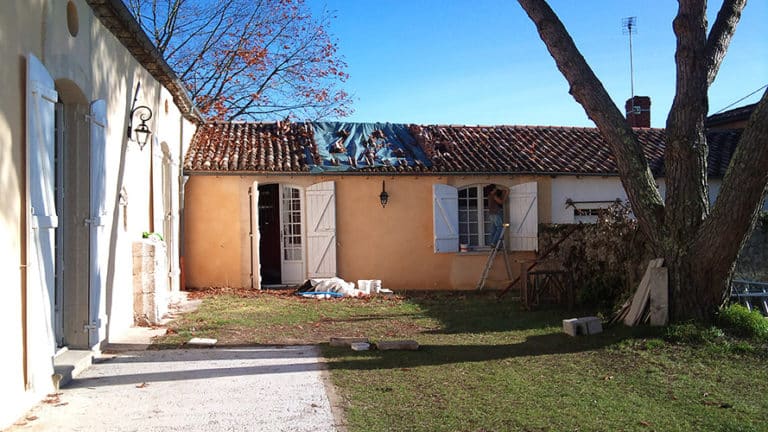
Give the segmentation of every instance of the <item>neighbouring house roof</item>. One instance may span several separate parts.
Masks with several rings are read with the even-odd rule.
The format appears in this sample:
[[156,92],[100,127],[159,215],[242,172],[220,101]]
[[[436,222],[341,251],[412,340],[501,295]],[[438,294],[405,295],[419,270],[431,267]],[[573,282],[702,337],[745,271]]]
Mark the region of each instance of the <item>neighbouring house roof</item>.
[[757,105],[757,103],[747,105],[709,116],[705,121],[705,126],[709,128],[722,127],[733,127],[730,125],[746,122],[749,118]]
[[[195,133],[184,161],[184,174],[240,175],[245,174],[319,174],[323,173],[364,174],[542,174],[617,175],[617,169],[609,148],[596,128],[541,126],[427,126],[381,123],[351,123],[323,122],[227,123],[203,124]],[[741,130],[713,130],[708,132],[709,153],[708,168],[710,177],[722,177],[740,136]],[[655,175],[663,177],[664,129],[639,128],[634,130],[643,147],[650,166]]]
[[203,116],[199,111],[189,96],[180,80],[142,29],[122,0],[85,0],[96,16],[103,25],[119,40],[144,68],[170,92],[176,105],[180,108],[185,118],[198,123],[204,120]]

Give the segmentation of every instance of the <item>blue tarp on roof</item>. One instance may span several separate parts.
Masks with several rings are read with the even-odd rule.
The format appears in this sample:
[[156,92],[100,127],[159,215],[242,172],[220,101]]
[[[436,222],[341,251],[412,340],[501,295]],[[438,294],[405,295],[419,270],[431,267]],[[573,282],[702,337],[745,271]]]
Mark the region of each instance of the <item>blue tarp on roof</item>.
[[319,164],[314,164],[310,172],[338,172],[353,171],[375,167],[392,166],[396,167],[406,165],[412,167],[419,164],[429,167],[431,164],[408,130],[408,126],[404,124],[382,123],[315,122],[313,122],[314,137],[321,160]]

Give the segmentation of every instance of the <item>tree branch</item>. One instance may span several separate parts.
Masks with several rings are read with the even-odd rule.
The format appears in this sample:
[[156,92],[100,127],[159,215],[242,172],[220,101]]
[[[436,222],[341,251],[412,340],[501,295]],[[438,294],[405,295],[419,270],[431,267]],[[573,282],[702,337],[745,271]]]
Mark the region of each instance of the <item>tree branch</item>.
[[734,262],[742,245],[755,222],[756,216],[760,208],[768,186],[768,90],[766,90],[750,118],[731,159],[728,169],[722,181],[722,185],[710,215],[702,224],[696,244],[695,250],[703,251],[710,262],[715,266],[721,262],[729,265]]
[[677,42],[675,55],[676,69],[676,92],[667,119],[665,134],[665,174],[667,186],[665,227],[674,240],[669,244],[681,244],[694,236],[709,210],[706,159],[708,151],[704,127],[704,120],[708,110],[706,60],[704,55],[706,40],[706,0],[679,0],[678,12],[673,22],[673,27]]
[[645,233],[654,244],[658,244],[659,236],[658,228],[663,216],[664,206],[641,146],[635,135],[599,80],[586,62],[560,20],[544,0],[517,0],[535,24],[542,40],[546,45],[557,66],[570,85],[570,93],[582,106],[591,120],[595,123],[611,150],[635,214],[640,221]]
[[711,28],[706,44],[707,74],[707,86],[711,85],[717,75],[718,71],[727,51],[741,16],[743,10],[748,0],[725,0],[721,6],[716,19]]

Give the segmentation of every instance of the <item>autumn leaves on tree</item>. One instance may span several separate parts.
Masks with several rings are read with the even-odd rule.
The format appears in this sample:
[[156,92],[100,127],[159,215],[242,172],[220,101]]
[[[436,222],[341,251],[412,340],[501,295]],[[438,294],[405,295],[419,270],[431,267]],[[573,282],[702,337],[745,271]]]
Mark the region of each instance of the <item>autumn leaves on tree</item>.
[[337,53],[337,46],[325,29],[331,17],[327,12],[314,17],[303,0],[126,0],[127,5],[168,63],[178,75],[200,110],[209,120],[260,120],[289,116],[302,119],[316,119],[345,116],[350,110],[350,97],[339,87],[348,77],[344,69],[346,65]]

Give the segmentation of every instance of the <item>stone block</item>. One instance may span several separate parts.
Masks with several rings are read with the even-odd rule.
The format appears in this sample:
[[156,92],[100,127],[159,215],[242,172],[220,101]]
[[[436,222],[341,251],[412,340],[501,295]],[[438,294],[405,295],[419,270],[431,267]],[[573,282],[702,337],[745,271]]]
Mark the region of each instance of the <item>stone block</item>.
[[593,316],[580,318],[586,329],[586,334],[591,335],[595,334],[602,333],[602,324],[599,318]]
[[586,317],[567,319],[563,320],[563,332],[571,336],[589,335],[601,333],[602,331],[602,324],[598,317]]
[[330,337],[330,346],[344,346],[349,347],[353,343],[370,343],[369,339],[364,337]]
[[133,261],[133,277],[134,309],[135,325],[158,324],[168,310],[168,304],[170,300],[168,289],[168,278],[164,243],[153,240],[143,239],[132,244]]
[[578,318],[574,318],[570,319],[563,319],[563,332],[571,336],[577,336],[583,334],[584,330],[581,326]]
[[419,346],[418,342],[413,340],[401,340],[399,341],[382,341],[377,343],[376,346],[378,350],[418,350]]

